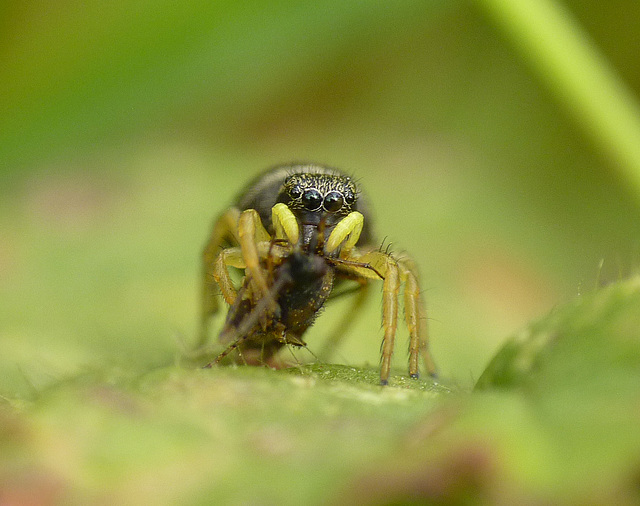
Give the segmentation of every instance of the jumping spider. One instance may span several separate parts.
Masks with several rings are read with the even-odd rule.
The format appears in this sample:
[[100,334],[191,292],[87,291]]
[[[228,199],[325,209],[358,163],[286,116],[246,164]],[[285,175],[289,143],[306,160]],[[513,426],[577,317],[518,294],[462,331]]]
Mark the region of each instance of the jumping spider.
[[[312,324],[336,285],[347,279],[356,281],[363,294],[371,280],[383,280],[383,307],[382,324],[384,331],[380,377],[381,384],[387,384],[397,324],[399,291],[403,282],[405,317],[410,336],[409,357],[409,375],[416,379],[419,373],[418,356],[422,355],[428,373],[435,376],[435,368],[427,346],[426,318],[415,265],[407,255],[398,256],[382,251],[371,235],[367,202],[356,184],[347,174],[335,169],[313,164],[279,166],[268,171],[251,183],[228,210],[216,221],[203,254],[203,289],[201,321],[201,343],[206,341],[209,317],[218,311],[220,293],[230,307],[219,340],[228,347],[213,362],[217,363],[233,351],[237,361],[244,363],[269,363],[284,345],[305,346],[302,336]],[[230,267],[245,273],[237,290],[230,273]],[[350,320],[363,300],[358,296],[349,315]]]

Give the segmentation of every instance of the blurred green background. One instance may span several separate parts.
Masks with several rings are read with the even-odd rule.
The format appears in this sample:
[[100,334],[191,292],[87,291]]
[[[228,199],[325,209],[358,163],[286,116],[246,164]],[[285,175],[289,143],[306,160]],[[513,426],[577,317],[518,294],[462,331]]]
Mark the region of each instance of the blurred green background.
[[[322,2],[72,1],[4,2],[0,8],[0,167],[0,396],[24,399],[45,386],[88,369],[110,366],[141,371],[172,362],[194,341],[197,320],[199,256],[213,221],[250,177],[273,164],[295,160],[318,161],[354,172],[374,203],[378,237],[413,255],[420,268],[429,311],[433,352],[443,376],[470,387],[506,336],[568,299],[625,275],[637,265],[640,200],[631,174],[639,169],[608,147],[622,136],[578,113],[584,100],[547,71],[495,1]],[[633,102],[640,89],[639,31],[640,3],[633,0],[568,0],[559,4],[622,94]],[[351,335],[336,353],[335,362],[356,365],[379,363],[380,301],[374,297]],[[337,301],[315,325],[307,341],[316,350],[343,305]],[[395,362],[405,369],[405,330],[401,327]],[[576,78],[589,87],[590,69]],[[606,102],[610,89],[592,87]]]

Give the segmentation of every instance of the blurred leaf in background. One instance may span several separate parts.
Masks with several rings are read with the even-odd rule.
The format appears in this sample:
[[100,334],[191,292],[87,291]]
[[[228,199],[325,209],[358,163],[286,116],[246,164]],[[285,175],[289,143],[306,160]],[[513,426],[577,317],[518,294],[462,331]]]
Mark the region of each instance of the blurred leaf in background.
[[[432,0],[396,3],[346,2],[74,2],[16,2],[3,4],[0,24],[0,159],[2,176],[0,267],[3,279],[1,293],[3,392],[23,392],[83,367],[110,362],[141,367],[173,360],[182,343],[192,343],[197,311],[197,278],[200,251],[211,222],[251,176],[272,164],[292,160],[310,160],[337,165],[357,175],[374,203],[378,237],[415,256],[422,273],[434,350],[443,374],[469,386],[506,335],[568,298],[621,275],[637,264],[638,202],[600,147],[596,146],[522,52],[516,51],[492,22],[487,4]],[[640,72],[636,56],[638,3],[618,0],[613,3],[567,2],[566,6],[601,51],[606,62],[637,94]],[[350,364],[378,364],[379,306],[373,302],[335,360]],[[308,341],[313,348],[342,309],[337,302],[319,321]]]

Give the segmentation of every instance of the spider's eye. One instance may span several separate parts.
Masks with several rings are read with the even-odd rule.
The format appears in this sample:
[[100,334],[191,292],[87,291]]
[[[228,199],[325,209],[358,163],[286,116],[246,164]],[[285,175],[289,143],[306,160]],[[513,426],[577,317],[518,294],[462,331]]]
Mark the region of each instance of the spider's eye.
[[333,191],[327,194],[324,199],[324,208],[329,212],[337,212],[342,208],[343,204],[343,197],[339,192]]
[[293,200],[298,199],[302,196],[302,191],[300,187],[301,186],[295,185],[290,189],[289,194]]
[[305,190],[302,199],[303,206],[310,211],[314,211],[320,208],[323,200],[322,196],[318,190],[312,188]]
[[344,197],[345,201],[348,205],[352,205],[355,201],[356,199],[355,195],[351,190],[347,190],[345,193]]

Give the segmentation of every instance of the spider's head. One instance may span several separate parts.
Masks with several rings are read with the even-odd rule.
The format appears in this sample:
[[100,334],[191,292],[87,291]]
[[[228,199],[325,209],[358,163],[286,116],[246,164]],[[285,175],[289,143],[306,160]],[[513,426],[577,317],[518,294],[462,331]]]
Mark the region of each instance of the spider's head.
[[358,191],[356,185],[350,177],[338,174],[320,173],[297,173],[290,176],[286,179],[280,190],[277,201],[284,203],[289,207],[301,225],[312,225],[317,227],[322,222],[329,229],[356,208]]

